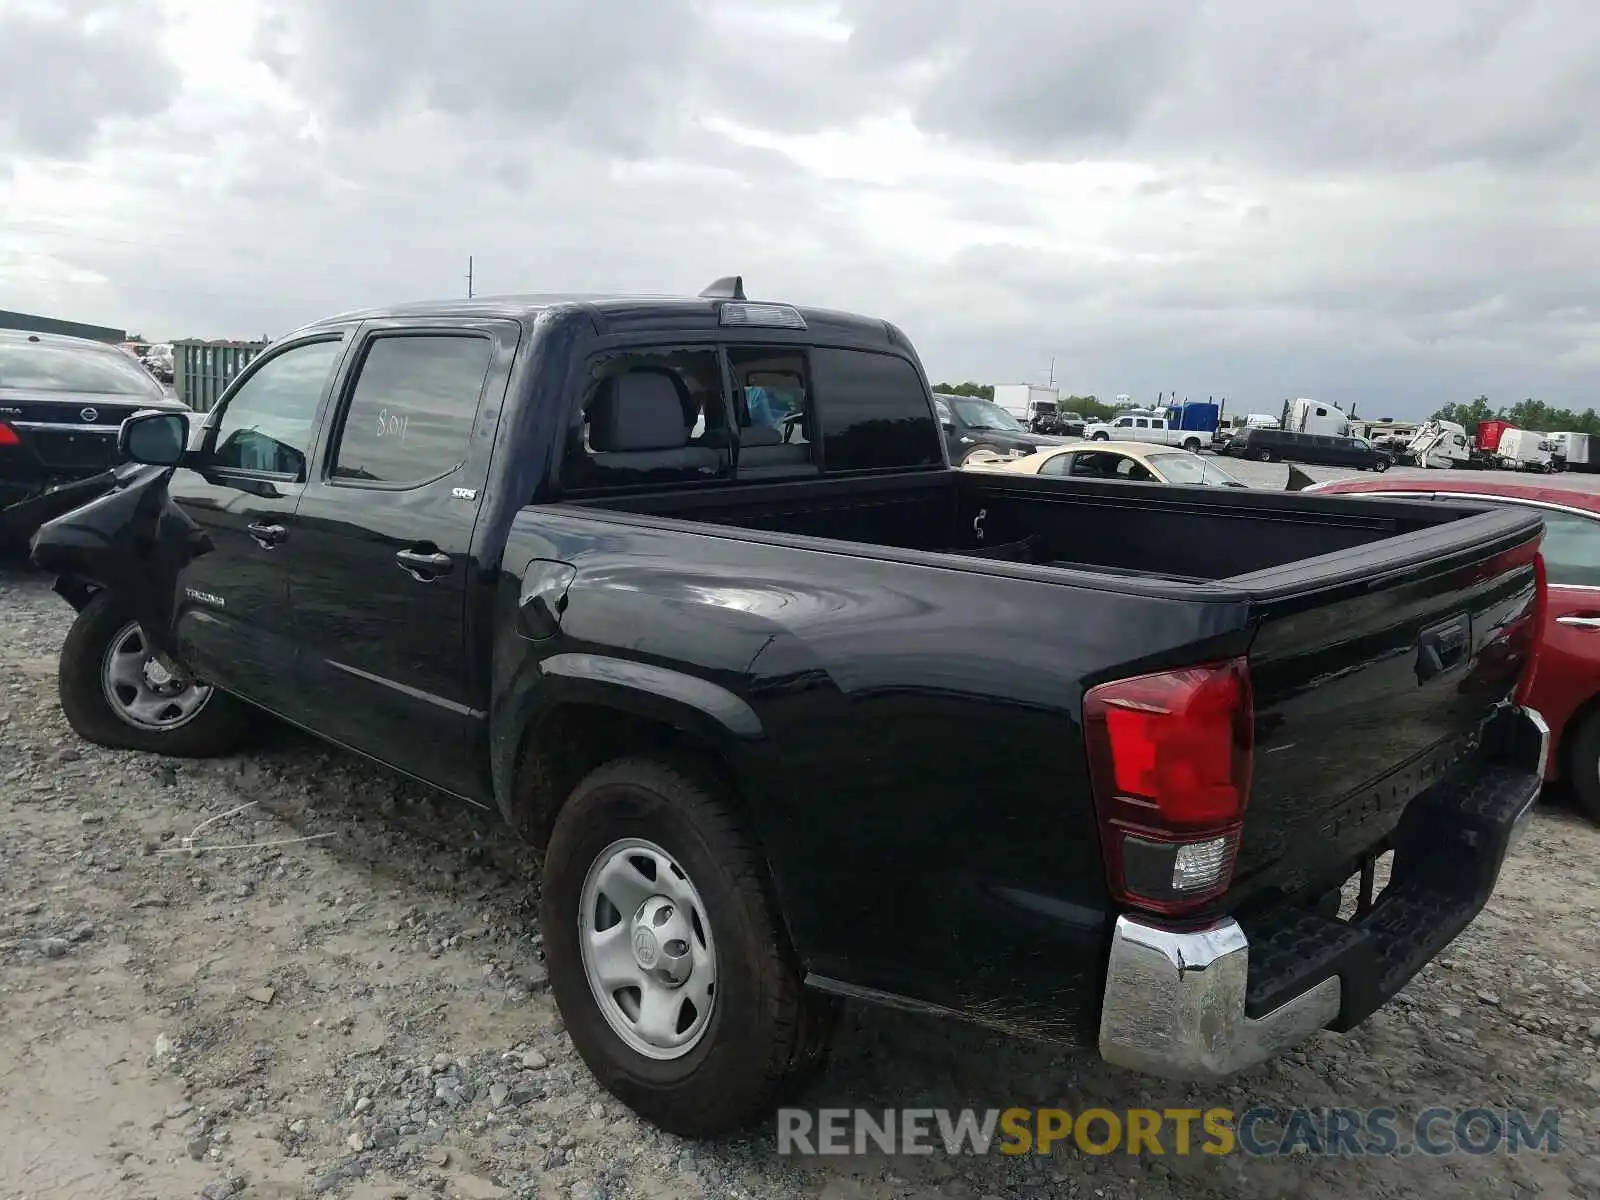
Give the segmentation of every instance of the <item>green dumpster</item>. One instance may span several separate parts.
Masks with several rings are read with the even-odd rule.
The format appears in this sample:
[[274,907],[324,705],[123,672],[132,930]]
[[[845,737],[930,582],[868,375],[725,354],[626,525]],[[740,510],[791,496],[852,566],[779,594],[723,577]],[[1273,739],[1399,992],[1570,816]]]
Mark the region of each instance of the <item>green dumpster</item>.
[[178,398],[194,411],[208,412],[234,377],[266,346],[266,342],[258,342],[185,339],[173,342],[174,360],[174,390]]

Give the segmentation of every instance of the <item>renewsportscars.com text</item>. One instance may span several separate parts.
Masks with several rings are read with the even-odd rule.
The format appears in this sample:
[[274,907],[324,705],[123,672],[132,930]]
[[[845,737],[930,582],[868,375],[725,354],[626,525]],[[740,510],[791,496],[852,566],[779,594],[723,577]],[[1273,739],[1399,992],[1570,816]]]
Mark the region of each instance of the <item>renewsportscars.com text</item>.
[[1088,1109],[1077,1113],[1058,1108],[865,1110],[861,1109],[781,1109],[777,1115],[778,1152],[785,1155],[944,1154],[953,1155],[1025,1155],[1074,1150],[1085,1154],[1230,1155],[1265,1157],[1295,1154],[1339,1157],[1481,1155],[1561,1150],[1560,1113],[1552,1108],[1534,1114],[1520,1109],[1434,1107],[1409,1116],[1391,1108],[1287,1109],[1262,1106],[1236,1112],[1228,1108]]

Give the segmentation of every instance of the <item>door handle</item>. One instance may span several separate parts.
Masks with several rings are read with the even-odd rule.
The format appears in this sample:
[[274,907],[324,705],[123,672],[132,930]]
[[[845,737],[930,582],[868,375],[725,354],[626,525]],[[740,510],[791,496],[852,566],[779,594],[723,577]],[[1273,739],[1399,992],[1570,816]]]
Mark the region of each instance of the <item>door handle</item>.
[[1591,617],[1571,615],[1565,615],[1555,618],[1559,624],[1583,628],[1600,629],[1600,617]]
[[453,561],[449,555],[442,552],[428,552],[408,549],[400,551],[395,556],[398,564],[420,582],[428,582],[440,575],[448,574],[452,569]]
[[288,536],[288,530],[282,525],[265,523],[257,521],[247,526],[247,531],[254,540],[265,549],[269,549],[283,542]]

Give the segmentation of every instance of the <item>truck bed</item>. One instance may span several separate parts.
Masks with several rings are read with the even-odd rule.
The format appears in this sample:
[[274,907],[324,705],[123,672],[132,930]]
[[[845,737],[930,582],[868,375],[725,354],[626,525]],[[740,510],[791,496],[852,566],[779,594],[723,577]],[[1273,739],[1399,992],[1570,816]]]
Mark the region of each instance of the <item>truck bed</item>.
[[[1412,501],[1329,503],[1336,498],[1244,489],[1158,488],[1143,484],[1025,476],[1003,479],[963,472],[945,474],[805,482],[702,492],[627,496],[585,502],[589,507],[849,543],[860,548],[936,553],[1106,576],[1129,583],[1139,578],[1197,584],[1270,585],[1277,574],[1331,554],[1370,568],[1374,545],[1458,522],[1469,514],[1457,507]],[[1437,551],[1439,538],[1412,538],[1417,554]]]
[[[1108,908],[1083,766],[1081,698],[1097,682],[1245,656],[1254,700],[1255,768],[1231,888],[1194,920],[1306,914],[1394,838],[1412,801],[1468,763],[1488,712],[1507,697],[1530,655],[1540,521],[1529,514],[1444,503],[951,473],[929,478],[877,478],[535,506],[520,513],[511,541],[521,555],[568,560],[576,569],[566,633],[581,644],[605,638],[631,613],[630,655],[667,663],[689,655],[706,677],[731,687],[771,728],[793,798],[767,815],[780,888],[790,869],[827,874],[829,904],[796,920],[795,935],[819,973],[962,1010],[969,1004],[939,973],[949,949],[924,946],[928,972],[906,976],[906,955],[888,952],[879,925],[857,940],[853,914],[873,904],[887,854],[902,856],[908,896],[960,926],[977,910],[993,916],[959,936],[967,964],[998,997],[1026,989],[1013,964],[1021,958],[1078,961],[1104,941]],[[907,783],[889,767],[932,755],[939,767],[918,780],[914,811],[940,817],[931,824],[880,804]],[[849,845],[827,835],[848,812],[857,831]],[[918,921],[894,932],[913,941],[939,921]],[[1063,997],[1062,1025],[1092,1021]],[[807,729],[804,750],[785,734]]]

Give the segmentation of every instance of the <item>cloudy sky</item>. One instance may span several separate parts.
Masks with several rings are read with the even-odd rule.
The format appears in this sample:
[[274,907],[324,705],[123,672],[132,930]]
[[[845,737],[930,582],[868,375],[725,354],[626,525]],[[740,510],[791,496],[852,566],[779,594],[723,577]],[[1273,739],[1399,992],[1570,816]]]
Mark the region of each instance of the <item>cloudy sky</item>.
[[469,253],[480,294],[529,290],[695,292],[719,274],[743,272],[751,294],[881,314],[912,335],[933,378],[1044,382],[1051,369],[1070,392],[1229,396],[1230,408],[1274,411],[1286,395],[1357,401],[1366,415],[1414,415],[1485,391],[1498,403],[1531,394],[1581,408],[1600,401],[1600,9],[1590,0],[1322,0],[838,0],[0,0],[0,306],[136,328],[150,336],[260,336],[354,305],[463,293]]

